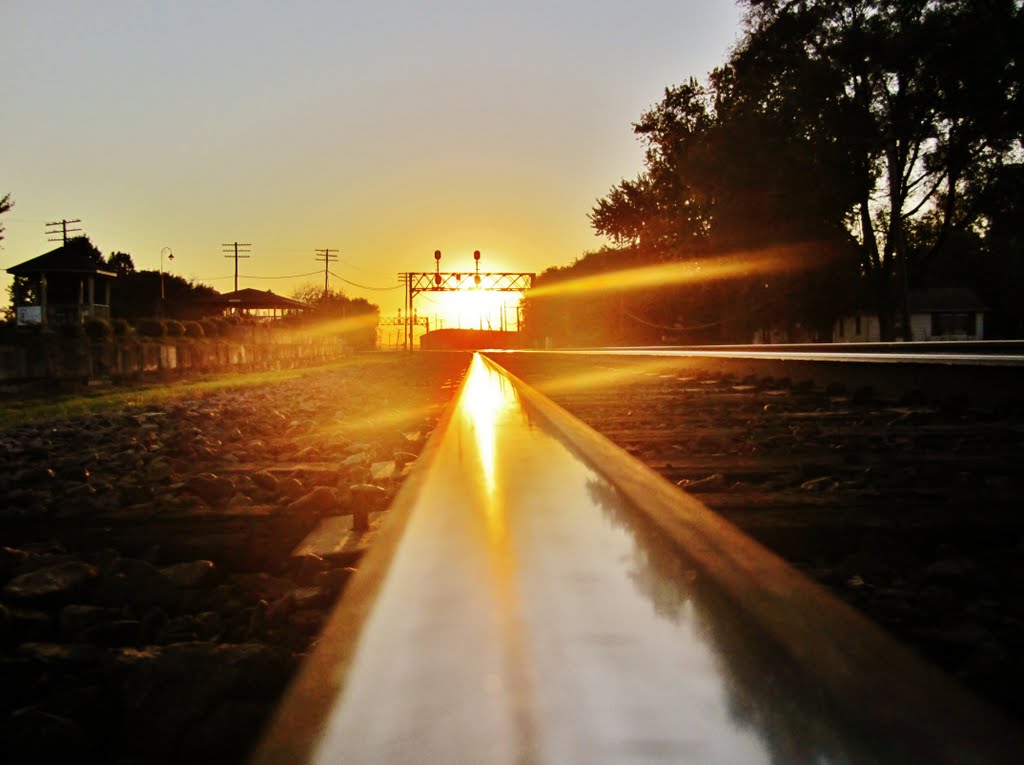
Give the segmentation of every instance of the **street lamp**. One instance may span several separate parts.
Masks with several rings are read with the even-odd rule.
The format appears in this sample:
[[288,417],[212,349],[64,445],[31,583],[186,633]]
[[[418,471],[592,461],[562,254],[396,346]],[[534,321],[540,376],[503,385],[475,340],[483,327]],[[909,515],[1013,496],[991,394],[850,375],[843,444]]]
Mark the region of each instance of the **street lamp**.
[[174,258],[172,250],[169,246],[166,246],[161,249],[160,256],[160,277],[161,301],[165,300],[164,271],[163,261],[165,250],[168,254],[168,261],[172,261]]

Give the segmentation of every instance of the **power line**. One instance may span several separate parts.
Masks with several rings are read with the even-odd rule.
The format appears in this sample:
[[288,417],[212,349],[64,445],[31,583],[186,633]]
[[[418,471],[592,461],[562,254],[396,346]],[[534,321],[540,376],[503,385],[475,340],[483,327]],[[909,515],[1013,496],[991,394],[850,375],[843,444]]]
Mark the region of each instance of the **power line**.
[[319,271],[307,272],[309,273],[276,276],[265,276],[243,275],[242,276],[247,279],[267,279],[274,280],[306,277],[319,274]]
[[376,291],[388,291],[400,288],[404,284],[400,284],[390,287],[380,287],[368,286],[356,283],[339,276],[332,271],[330,274],[341,281],[361,289]]
[[[240,274],[239,278],[251,279],[274,280],[278,280],[307,277],[320,274],[319,270],[300,274],[281,275],[273,276],[265,276],[246,274]],[[203,281],[221,280],[234,278],[230,275],[225,276],[211,277],[194,277],[198,280]]]

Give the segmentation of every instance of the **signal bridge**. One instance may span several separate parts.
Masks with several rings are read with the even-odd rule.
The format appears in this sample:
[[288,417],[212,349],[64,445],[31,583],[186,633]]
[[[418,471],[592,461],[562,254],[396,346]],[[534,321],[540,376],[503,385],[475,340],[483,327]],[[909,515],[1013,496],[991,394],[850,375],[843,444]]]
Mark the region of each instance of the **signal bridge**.
[[534,273],[520,272],[490,272],[480,273],[479,266],[481,255],[479,250],[474,251],[474,272],[440,272],[439,267],[441,256],[440,250],[435,250],[435,272],[403,272],[399,274],[399,281],[405,285],[404,323],[403,347],[412,350],[413,328],[417,322],[413,305],[415,296],[423,292],[462,292],[473,290],[492,292],[525,292],[531,288]]

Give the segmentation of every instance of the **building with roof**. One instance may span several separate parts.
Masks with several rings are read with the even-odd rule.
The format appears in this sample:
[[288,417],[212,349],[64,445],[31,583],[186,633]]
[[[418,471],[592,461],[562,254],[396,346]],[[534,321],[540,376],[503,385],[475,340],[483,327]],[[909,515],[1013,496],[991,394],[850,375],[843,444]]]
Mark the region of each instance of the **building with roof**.
[[110,318],[110,287],[116,273],[92,255],[92,250],[71,240],[58,248],[6,269],[9,274],[29,280],[32,302],[28,305],[14,306],[19,325],[28,324],[54,325],[65,324],[80,324],[89,318]]
[[[972,289],[963,287],[911,289],[908,294],[912,341],[984,340],[984,315],[988,309]],[[880,338],[878,315],[865,309],[837,320],[833,329],[833,342],[877,342]]]
[[311,310],[312,305],[278,295],[269,290],[264,291],[248,288],[207,298],[204,304],[225,314],[238,314],[270,320],[280,318],[289,314]]

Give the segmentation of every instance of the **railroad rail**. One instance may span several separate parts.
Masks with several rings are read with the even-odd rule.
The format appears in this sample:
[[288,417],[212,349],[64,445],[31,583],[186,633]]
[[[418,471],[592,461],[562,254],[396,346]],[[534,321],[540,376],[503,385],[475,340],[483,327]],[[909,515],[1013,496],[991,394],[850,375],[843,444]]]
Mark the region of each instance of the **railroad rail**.
[[[882,343],[850,345],[775,345],[572,349],[528,352],[494,351],[491,355],[506,353],[526,355],[544,353],[565,357],[630,357],[650,360],[655,367],[659,359],[670,360],[676,369],[700,369],[741,376],[766,375],[811,381],[823,387],[831,385],[891,397],[911,393],[936,399],[955,397],[992,404],[1019,401],[1021,397],[1021,381],[1024,376],[1024,343],[1012,341],[934,343]],[[880,374],[879,365],[889,367]]]
[[[455,403],[447,412],[389,511],[378,537],[332,615],[255,755],[253,763],[404,762],[930,762],[1019,762],[1024,733],[775,556],[499,366],[502,355],[475,356]],[[910,383],[933,385],[955,366],[916,359]],[[692,354],[741,369],[752,359]],[[866,362],[844,362],[841,378],[848,382]],[[1011,386],[1006,362],[984,368],[1001,370],[998,386]],[[810,359],[776,359],[789,372]]]

